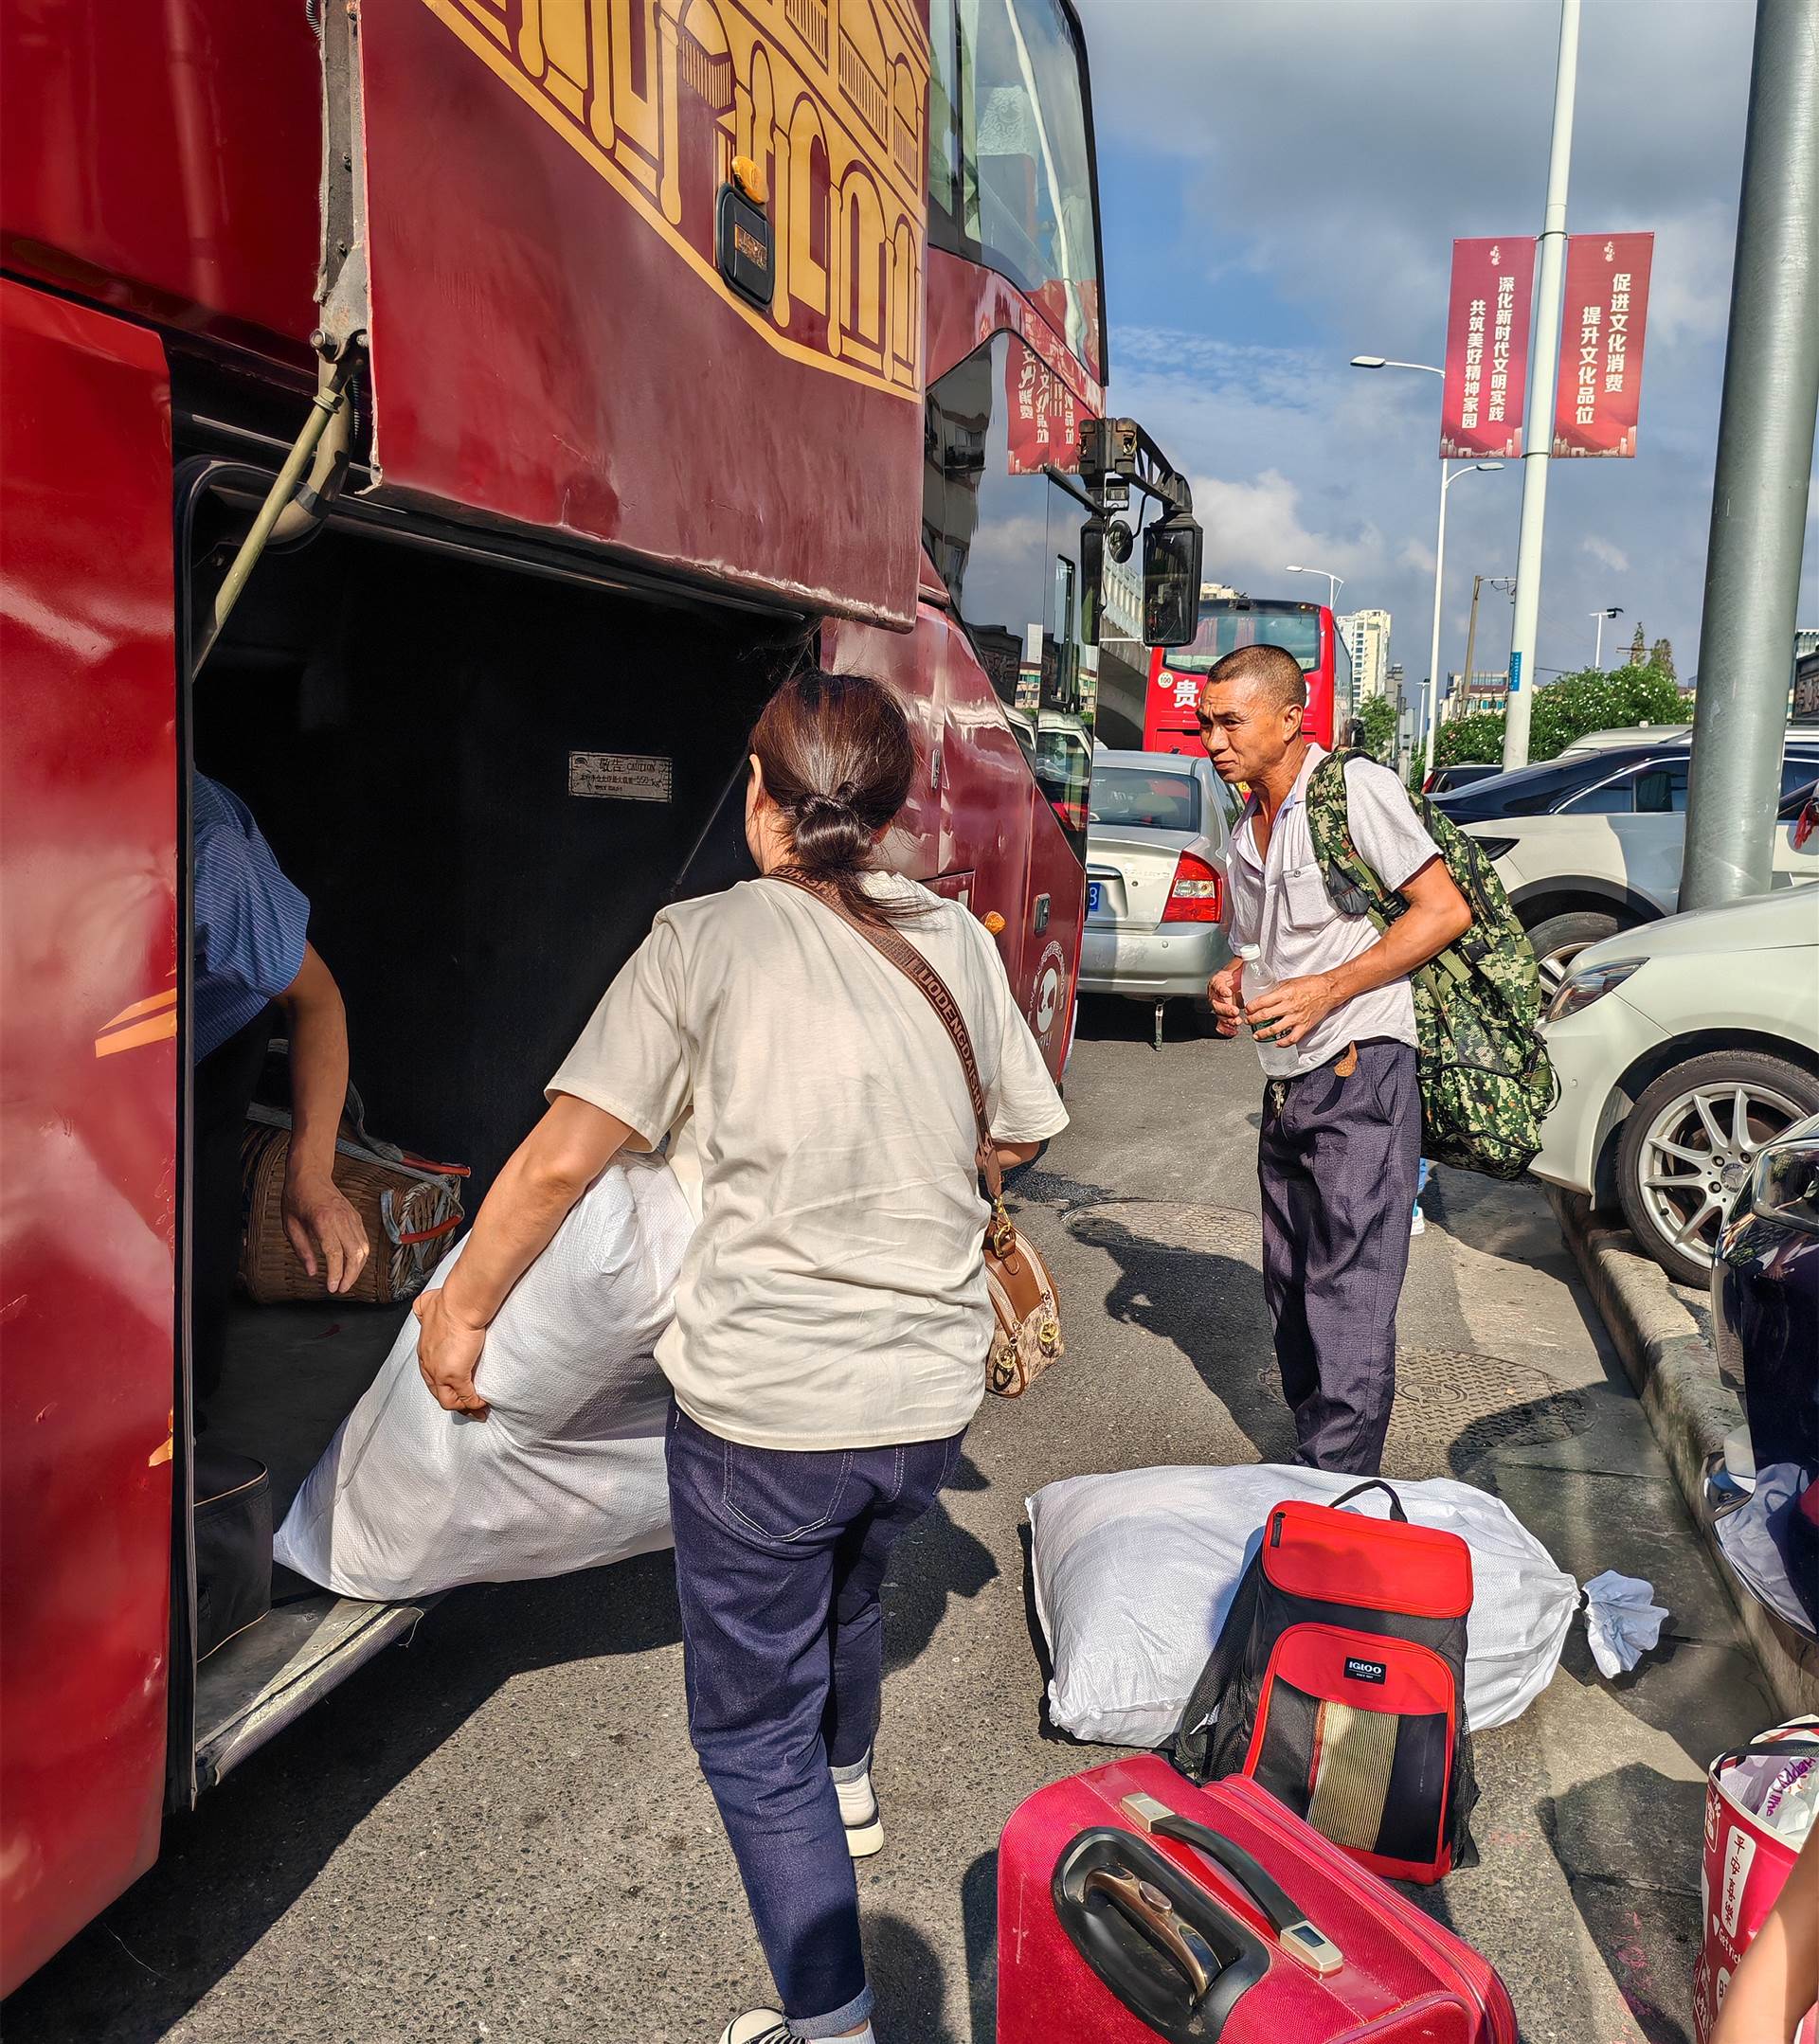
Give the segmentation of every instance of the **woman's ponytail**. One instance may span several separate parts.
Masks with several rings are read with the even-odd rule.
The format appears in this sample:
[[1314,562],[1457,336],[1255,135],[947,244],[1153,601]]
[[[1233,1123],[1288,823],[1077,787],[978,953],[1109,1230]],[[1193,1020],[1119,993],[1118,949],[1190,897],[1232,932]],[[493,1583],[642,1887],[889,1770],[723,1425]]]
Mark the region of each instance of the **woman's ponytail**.
[[908,797],[915,770],[915,749],[905,714],[888,690],[870,677],[807,669],[784,684],[765,707],[751,734],[749,749],[761,763],[765,791],[782,813],[790,834],[795,870],[836,892],[842,906],[860,920],[876,924],[900,922],[918,912],[916,905],[876,900],[863,886],[863,876],[877,867],[877,838],[898,815]]

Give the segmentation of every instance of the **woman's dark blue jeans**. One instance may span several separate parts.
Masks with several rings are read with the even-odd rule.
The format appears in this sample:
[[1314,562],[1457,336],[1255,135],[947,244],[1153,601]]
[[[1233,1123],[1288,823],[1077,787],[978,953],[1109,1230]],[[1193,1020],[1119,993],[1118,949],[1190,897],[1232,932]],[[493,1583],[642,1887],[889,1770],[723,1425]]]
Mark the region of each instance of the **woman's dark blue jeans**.
[[792,2033],[804,2037],[835,2036],[865,2021],[873,2005],[860,1947],[855,1877],[830,1768],[866,1764],[879,1721],[882,1676],[881,1584],[891,1547],[932,1503],[958,1461],[963,1435],[894,1447],[801,1452],[742,1446],[711,1434],[675,1409],[666,1441],[691,1735],[736,1856],[761,1940]]

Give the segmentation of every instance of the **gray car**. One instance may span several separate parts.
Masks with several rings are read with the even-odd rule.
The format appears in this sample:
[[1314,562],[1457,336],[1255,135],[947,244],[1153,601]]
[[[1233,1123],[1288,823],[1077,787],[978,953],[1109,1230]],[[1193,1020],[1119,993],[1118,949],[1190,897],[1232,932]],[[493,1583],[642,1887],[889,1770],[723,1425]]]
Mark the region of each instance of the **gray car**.
[[1230,831],[1239,804],[1204,760],[1175,754],[1106,750],[1094,757],[1088,838],[1088,906],[1079,978],[1080,990],[1154,1003],[1159,1046],[1164,1004],[1171,998],[1189,998],[1204,1015],[1207,979],[1232,957],[1218,919],[1223,905]]

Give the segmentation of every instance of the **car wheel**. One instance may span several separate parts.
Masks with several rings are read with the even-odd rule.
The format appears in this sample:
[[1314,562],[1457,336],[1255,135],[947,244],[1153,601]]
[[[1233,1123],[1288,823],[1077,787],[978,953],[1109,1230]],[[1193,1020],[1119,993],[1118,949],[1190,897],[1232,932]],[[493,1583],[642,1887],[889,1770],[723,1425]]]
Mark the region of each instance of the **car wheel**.
[[1819,1079],[1797,1065],[1758,1051],[1707,1053],[1668,1070],[1644,1091],[1625,1121],[1617,1153],[1617,1189],[1625,1216],[1645,1249],[1678,1282],[1701,1286],[1708,1281],[1717,1235],[1734,1196],[1748,1177],[1756,1152],[1792,1123],[1819,1110]]
[[1625,925],[1614,915],[1589,911],[1565,913],[1547,918],[1527,933],[1537,957],[1541,982],[1543,1009],[1569,972],[1571,964],[1579,952],[1618,933]]

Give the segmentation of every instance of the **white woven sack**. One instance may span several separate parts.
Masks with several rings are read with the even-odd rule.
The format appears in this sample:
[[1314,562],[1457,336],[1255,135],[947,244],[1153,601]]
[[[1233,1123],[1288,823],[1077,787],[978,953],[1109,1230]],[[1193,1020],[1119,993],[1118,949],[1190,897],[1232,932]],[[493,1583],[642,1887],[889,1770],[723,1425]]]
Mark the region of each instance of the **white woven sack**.
[[[1225,1467],[1162,1467],[1058,1480],[1030,1498],[1036,1604],[1054,1666],[1048,1697],[1054,1723],[1084,1739],[1148,1748],[1167,1744],[1208,1657],[1270,1508],[1290,1497],[1331,1504],[1360,1479],[1283,1464]],[[1411,1522],[1458,1533],[1471,1550],[1474,1582],[1466,1676],[1467,1722],[1475,1732],[1514,1719],[1552,1678],[1578,1597],[1577,1587],[1499,1498],[1450,1479],[1394,1483]],[[1384,1517],[1389,1502],[1378,1490],[1361,1496],[1355,1508]]]
[[[343,1596],[389,1601],[477,1582],[531,1579],[587,1569],[670,1545],[663,1439],[670,1398],[653,1350],[673,1317],[675,1286],[694,1218],[670,1167],[659,1158],[626,1156],[601,1174],[509,1296],[489,1332],[476,1381],[491,1410],[483,1420],[443,1411],[423,1383],[416,1362],[417,1319],[407,1317],[383,1367],[307,1479],[275,1538],[276,1560]],[[461,1253],[464,1242],[436,1270],[429,1288],[441,1285]]]

